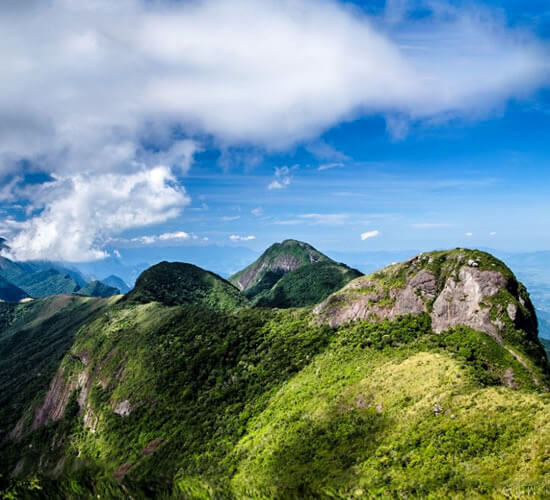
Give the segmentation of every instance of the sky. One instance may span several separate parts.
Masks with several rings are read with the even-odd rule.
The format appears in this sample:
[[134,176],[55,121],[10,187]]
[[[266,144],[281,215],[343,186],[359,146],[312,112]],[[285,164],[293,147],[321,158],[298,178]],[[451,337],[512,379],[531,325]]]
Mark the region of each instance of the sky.
[[475,247],[515,251],[550,250],[549,142],[550,120],[550,7],[543,0],[475,1],[404,0],[342,2],[335,0],[87,0],[4,0],[0,5],[0,235],[9,241],[11,258],[90,262],[118,255],[125,249],[182,246],[247,247],[256,251],[289,237],[307,241],[324,251],[367,251]]

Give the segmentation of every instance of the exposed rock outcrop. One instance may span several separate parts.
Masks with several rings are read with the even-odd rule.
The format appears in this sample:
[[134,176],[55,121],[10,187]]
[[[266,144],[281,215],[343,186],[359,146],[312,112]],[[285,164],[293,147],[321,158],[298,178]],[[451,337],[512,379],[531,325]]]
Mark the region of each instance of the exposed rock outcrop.
[[325,322],[332,326],[338,326],[354,320],[379,319],[393,319],[400,315],[427,313],[431,315],[433,331],[441,332],[457,325],[464,325],[488,334],[502,343],[501,332],[509,326],[523,329],[533,339],[537,335],[534,311],[526,291],[517,281],[511,272],[502,262],[483,252],[458,249],[453,251],[422,254],[402,264],[396,264],[374,274],[354,280],[341,290],[332,295],[315,308],[314,312],[320,322]]

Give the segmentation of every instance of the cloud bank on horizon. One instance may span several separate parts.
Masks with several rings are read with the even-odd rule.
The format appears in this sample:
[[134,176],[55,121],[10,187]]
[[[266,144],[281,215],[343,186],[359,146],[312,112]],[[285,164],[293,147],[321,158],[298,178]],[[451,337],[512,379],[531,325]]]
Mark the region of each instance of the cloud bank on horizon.
[[[46,2],[3,2],[0,6],[0,57],[4,66],[0,86],[0,200],[26,204],[26,220],[5,219],[0,227],[10,238],[13,256],[19,259],[91,260],[105,257],[104,242],[126,231],[179,217],[191,200],[179,180],[190,170],[194,156],[208,141],[218,146],[251,145],[267,151],[281,151],[319,136],[323,131],[346,120],[376,114],[386,117],[388,130],[396,139],[405,135],[409,121],[443,121],[457,117],[476,118],[490,112],[514,98],[520,98],[545,85],[548,77],[547,48],[528,32],[510,27],[489,9],[453,7],[443,2],[431,3],[430,15],[414,20],[388,9],[386,17],[372,17],[334,0],[201,0],[191,3],[93,0],[85,2],[50,0]],[[283,166],[268,187],[277,190],[291,184],[291,170]],[[37,185],[24,183],[23,176],[34,171],[45,172],[50,178]]]

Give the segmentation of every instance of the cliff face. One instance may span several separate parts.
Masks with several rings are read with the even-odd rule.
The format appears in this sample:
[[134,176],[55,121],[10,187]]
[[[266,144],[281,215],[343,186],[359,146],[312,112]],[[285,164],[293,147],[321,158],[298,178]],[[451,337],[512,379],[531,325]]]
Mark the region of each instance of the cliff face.
[[510,270],[499,260],[483,252],[458,249],[452,251],[423,253],[404,263],[390,266],[371,275],[356,279],[318,305],[314,311],[319,322],[327,323],[332,326],[339,326],[354,320],[381,319],[393,319],[400,315],[428,313],[431,317],[433,330],[438,333],[458,325],[464,325],[488,334],[500,343],[504,343],[504,338],[520,331],[524,341],[537,341],[537,324],[535,312],[525,288],[516,279]]

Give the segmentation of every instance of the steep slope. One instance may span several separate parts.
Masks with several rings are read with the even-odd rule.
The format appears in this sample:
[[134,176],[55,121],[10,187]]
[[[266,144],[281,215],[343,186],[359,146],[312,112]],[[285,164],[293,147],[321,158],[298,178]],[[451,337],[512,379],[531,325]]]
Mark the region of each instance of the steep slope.
[[130,288],[126,282],[119,277],[114,275],[111,275],[99,281],[106,285],[117,289],[123,294],[129,293]]
[[59,363],[70,347],[78,329],[113,301],[65,295],[59,295],[22,304],[0,304],[0,388],[0,441],[6,437],[6,433],[11,432],[14,438],[22,431],[22,426],[30,422],[20,420],[19,427],[15,426],[23,412],[32,401],[43,396],[58,367]]
[[276,307],[280,308],[301,307],[319,303],[332,293],[340,289],[352,280],[362,276],[360,272],[345,265],[327,261],[304,265],[294,270],[277,277],[273,285],[268,278],[274,273],[270,270],[257,285],[245,291],[244,294],[257,305],[263,307]]
[[162,262],[141,273],[134,288],[125,298],[128,302],[147,303],[157,301],[169,306],[180,305],[201,305],[220,310],[229,310],[248,305],[248,301],[232,284],[215,274],[204,270],[191,264]]
[[228,279],[241,290],[247,290],[259,284],[266,275],[270,283],[274,284],[274,277],[295,270],[301,266],[318,262],[327,262],[331,260],[310,245],[306,243],[294,240],[286,240],[281,243],[276,243],[271,246],[254,262]]
[[78,290],[78,294],[87,296],[96,297],[109,297],[120,294],[120,290],[116,288],[107,285],[100,281],[91,281],[82,289]]
[[[434,254],[385,270],[372,279],[388,295],[387,308],[432,298],[421,294],[432,286],[418,287],[404,295],[407,284],[424,270],[437,276],[434,295],[440,296],[453,279],[467,305],[456,307],[462,323],[440,329],[433,321],[430,309],[382,317],[380,300],[374,316],[328,324],[325,307],[334,307],[342,319],[344,307],[357,303],[358,289],[338,301],[329,298],[322,309],[281,310],[253,308],[222,308],[211,298],[235,289],[216,276],[189,265],[164,263],[143,274],[135,291],[105,309],[80,328],[44,392],[24,391],[13,416],[1,415],[0,427],[9,438],[0,441],[0,490],[28,493],[30,487],[40,487],[52,498],[348,498],[504,498],[511,495],[544,498],[549,488],[550,406],[547,393],[549,365],[537,349],[536,324],[529,317],[532,306],[525,290],[501,263],[486,254],[459,251]],[[482,275],[498,288],[490,298],[502,298],[503,315],[509,313],[505,300],[517,303],[515,329],[492,333],[478,318],[480,309],[465,307],[486,295],[482,294],[465,274],[457,281],[463,268],[499,274]],[[10,326],[23,319],[10,304],[0,304],[10,311],[2,315]],[[512,332],[519,347],[510,348]],[[483,326],[482,332],[463,323]],[[1,407],[10,408],[9,398]]]
[[0,275],[0,301],[13,302],[18,302],[23,299],[28,297],[28,294],[2,277]]

